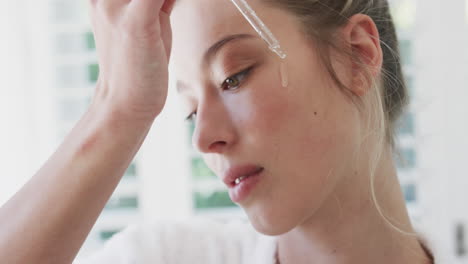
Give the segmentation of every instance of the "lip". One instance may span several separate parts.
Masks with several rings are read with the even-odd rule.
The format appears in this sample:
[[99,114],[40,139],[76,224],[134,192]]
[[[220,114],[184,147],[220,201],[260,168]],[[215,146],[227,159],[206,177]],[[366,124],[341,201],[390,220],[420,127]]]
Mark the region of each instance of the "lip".
[[235,180],[240,177],[245,176],[256,174],[262,171],[264,168],[254,165],[245,165],[241,166],[236,166],[232,167],[225,173],[223,177],[223,181],[226,185],[228,188],[232,188],[236,187]]
[[[223,178],[224,183],[229,187],[229,195],[232,201],[239,204],[248,197],[258,183],[261,179],[260,175],[261,175],[265,168],[259,166],[251,165],[239,167],[234,167],[230,169],[226,173]],[[239,182],[241,183],[235,184],[235,180],[242,176],[246,177]]]

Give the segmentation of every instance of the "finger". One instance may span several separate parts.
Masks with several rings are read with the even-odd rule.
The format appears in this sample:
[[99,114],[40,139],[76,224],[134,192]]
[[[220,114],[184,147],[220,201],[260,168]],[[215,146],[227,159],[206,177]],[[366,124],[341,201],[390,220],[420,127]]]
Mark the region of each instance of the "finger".
[[160,19],[161,31],[161,36],[165,49],[166,54],[167,56],[167,60],[171,59],[170,58],[171,49],[172,45],[172,31],[171,29],[169,16],[167,13],[166,15],[164,11],[161,11]]
[[144,19],[148,18],[157,17],[162,6],[164,2],[164,0],[132,0],[130,4],[131,5],[134,12],[140,16],[143,16]]
[[161,9],[161,11],[166,12],[164,13],[169,14],[171,13],[173,8],[176,1],[177,0],[165,0],[163,5]]
[[109,16],[113,15],[125,5],[126,5],[131,1],[129,0],[90,0],[93,7],[98,10]]

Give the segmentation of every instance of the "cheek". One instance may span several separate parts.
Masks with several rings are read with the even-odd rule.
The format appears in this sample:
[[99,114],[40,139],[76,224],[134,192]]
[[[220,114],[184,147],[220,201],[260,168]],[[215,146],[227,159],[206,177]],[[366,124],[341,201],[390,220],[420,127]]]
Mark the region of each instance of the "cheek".
[[[244,89],[246,90],[229,98],[226,103],[230,117],[237,129],[242,148],[248,148],[250,152],[258,154],[259,158],[276,162],[279,158],[289,160],[289,158],[306,163],[323,158],[326,152],[339,152],[340,144],[347,140],[346,132],[347,126],[354,119],[349,117],[349,113],[345,113],[345,106],[337,88],[331,85],[329,80],[324,79],[316,65],[304,65],[298,69],[290,68],[291,81],[289,87],[283,87],[281,83],[280,68],[280,63],[271,63],[267,70],[261,73],[261,76]],[[309,69],[308,75],[303,69]]]
[[[253,148],[257,146],[264,150],[273,147],[277,148],[291,141],[308,142],[313,138],[320,142],[320,137],[314,137],[314,133],[318,132],[317,127],[320,127],[320,123],[328,113],[323,107],[327,102],[320,83],[297,79],[302,72],[297,72],[293,74],[288,73],[288,78],[294,78],[287,87],[283,87],[279,62],[270,62],[268,68],[264,70],[256,80],[244,88],[242,92],[229,98],[226,103],[230,117],[234,122],[241,136],[241,141]],[[294,67],[288,70],[294,71]],[[309,83],[314,83],[313,87]]]
[[[354,112],[339,90],[317,69],[308,73],[299,69],[291,74],[292,80],[289,86],[284,88],[281,83],[278,64],[278,74],[275,68],[271,70],[270,78],[263,78],[237,105],[241,108],[236,114],[242,139],[247,146],[260,160],[277,169],[283,173],[291,173],[299,175],[306,171],[314,172],[316,175],[315,179],[302,179],[321,182],[328,175],[330,168],[339,166],[350,154],[355,134],[352,128],[356,126]],[[308,65],[301,67],[311,69],[315,65]]]
[[248,90],[235,100],[232,104],[231,112],[241,134],[241,140],[249,144],[254,143],[258,145],[260,143],[259,138],[267,139],[272,133],[272,131],[277,131],[284,126],[284,121],[290,114],[289,110],[291,103],[284,95],[284,92],[278,75],[273,70],[269,78],[264,78],[255,82],[252,86],[247,88]]

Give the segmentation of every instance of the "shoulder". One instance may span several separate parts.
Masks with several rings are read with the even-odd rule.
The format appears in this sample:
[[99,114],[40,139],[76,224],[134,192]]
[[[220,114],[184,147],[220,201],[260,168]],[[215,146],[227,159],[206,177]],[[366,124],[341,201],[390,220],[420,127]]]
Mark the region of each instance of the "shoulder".
[[[274,253],[274,239],[257,233],[247,221],[241,220],[231,220],[227,222],[203,218],[192,218],[185,221],[146,221],[133,224],[115,236],[93,257],[100,261],[84,263],[211,263],[262,263],[260,262],[252,262],[252,258],[264,259]],[[106,260],[115,258],[120,260],[114,262]]]

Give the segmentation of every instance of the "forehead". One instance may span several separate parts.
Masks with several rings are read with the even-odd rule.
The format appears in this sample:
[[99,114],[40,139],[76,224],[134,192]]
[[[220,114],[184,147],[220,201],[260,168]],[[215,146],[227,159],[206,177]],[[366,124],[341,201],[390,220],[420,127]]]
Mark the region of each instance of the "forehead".
[[[174,38],[176,42],[180,39],[185,39],[190,38],[194,41],[207,40],[218,37],[224,33],[231,33],[236,34],[251,28],[248,23],[230,0],[184,0],[178,1],[171,15],[171,23],[173,28]],[[259,0],[248,1],[254,9],[258,9]]]
[[[170,63],[178,67],[182,64],[201,62],[205,51],[212,45],[219,40],[228,35],[243,34],[248,34],[257,35],[254,30],[231,2],[230,0],[184,0],[178,1],[171,15],[171,23],[173,31],[173,42],[171,59]],[[259,9],[260,0],[255,0],[249,2],[254,9]]]

